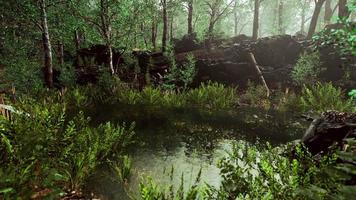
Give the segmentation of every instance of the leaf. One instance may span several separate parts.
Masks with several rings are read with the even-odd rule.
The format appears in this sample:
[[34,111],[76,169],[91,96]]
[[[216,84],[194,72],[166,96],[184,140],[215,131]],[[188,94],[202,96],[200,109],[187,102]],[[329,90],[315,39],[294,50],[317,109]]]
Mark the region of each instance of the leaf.
[[12,188],[2,188],[4,189],[0,189],[0,194],[5,194],[17,192]]

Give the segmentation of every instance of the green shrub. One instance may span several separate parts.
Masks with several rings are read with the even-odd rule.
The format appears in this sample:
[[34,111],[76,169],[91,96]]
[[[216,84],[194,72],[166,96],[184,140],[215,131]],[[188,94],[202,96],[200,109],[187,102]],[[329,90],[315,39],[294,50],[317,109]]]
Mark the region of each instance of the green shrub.
[[293,80],[296,84],[300,86],[304,84],[312,84],[316,82],[322,70],[321,70],[320,66],[321,66],[319,53],[318,52],[314,52],[310,53],[304,52],[298,60],[292,72],[291,76]]
[[351,112],[353,107],[352,104],[352,100],[344,100],[344,92],[340,88],[332,86],[332,83],[321,83],[319,82],[314,85],[310,86],[304,86],[300,99],[300,103],[303,111],[307,111],[324,112],[328,110],[346,111]]
[[186,62],[181,65],[176,64],[175,55],[173,51],[174,50],[169,50],[171,51],[168,51],[167,55],[170,61],[170,68],[169,72],[165,75],[164,80],[164,84],[163,82],[162,88],[166,90],[182,89],[184,90],[188,88],[188,87],[193,81],[195,77],[197,72],[196,67],[196,61],[193,55],[192,54],[188,54],[186,58]]

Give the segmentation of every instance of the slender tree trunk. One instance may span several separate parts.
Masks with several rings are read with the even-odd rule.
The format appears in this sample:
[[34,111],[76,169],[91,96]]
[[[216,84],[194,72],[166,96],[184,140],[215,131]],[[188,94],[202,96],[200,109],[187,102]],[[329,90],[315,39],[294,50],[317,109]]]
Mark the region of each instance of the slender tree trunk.
[[341,19],[348,18],[350,14],[350,13],[347,6],[347,0],[339,0],[339,10],[338,17]]
[[238,23],[239,23],[237,11],[238,5],[238,0],[235,0],[234,7],[234,35],[237,36],[238,34]]
[[253,27],[253,31],[252,38],[253,40],[257,40],[258,36],[259,22],[259,12],[260,4],[260,0],[254,0],[254,12]]
[[78,30],[75,30],[74,33],[74,38],[76,49],[77,50],[79,50],[81,46],[81,43],[80,34]]
[[157,36],[156,32],[157,28],[156,30],[156,24],[155,20],[153,20],[151,26],[151,42],[154,50],[155,48],[156,50],[156,34]]
[[332,0],[326,0],[325,5],[325,11],[324,20],[324,24],[326,25],[330,24],[331,19],[333,14],[333,11],[331,5]]
[[307,39],[311,39],[315,32],[318,20],[321,10],[322,7],[325,1],[326,0],[318,0],[316,3],[312,18],[310,24],[309,30],[308,32]]
[[193,32],[193,0],[189,0],[188,3],[188,33],[190,36]]
[[215,24],[213,19],[211,19],[209,23],[208,32],[208,36],[211,37],[213,36],[214,26]]
[[172,44],[174,36],[173,30],[175,28],[173,27],[174,25],[174,20],[173,13],[171,18],[170,25],[170,35],[169,33],[170,37],[170,41]]
[[279,0],[278,5],[278,33],[281,34],[285,34],[285,32],[283,22],[283,14],[284,4],[283,0]]
[[161,3],[162,1],[163,11],[163,26],[162,43],[162,52],[165,52],[166,51],[167,41],[168,26],[167,11],[167,7],[166,0],[162,0]]
[[60,66],[64,66],[64,45],[62,40],[61,38],[58,42],[58,61]]
[[42,16],[41,17],[42,27],[43,31],[42,35],[42,39],[44,51],[44,71],[45,81],[48,88],[52,88],[53,86],[53,77],[52,54],[52,50],[49,33],[48,27],[47,16],[46,8],[46,4],[45,0],[41,0],[41,6],[40,4]]
[[[305,30],[306,16],[306,8],[305,4],[304,4],[302,9],[301,12],[301,30],[300,30],[302,34],[305,34]],[[305,3],[307,2],[303,2]]]

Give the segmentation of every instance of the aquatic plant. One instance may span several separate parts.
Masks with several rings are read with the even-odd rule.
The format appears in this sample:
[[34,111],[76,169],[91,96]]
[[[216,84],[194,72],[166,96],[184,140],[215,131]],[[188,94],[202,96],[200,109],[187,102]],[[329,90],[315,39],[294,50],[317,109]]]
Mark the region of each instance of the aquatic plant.
[[118,179],[120,183],[125,184],[127,184],[130,178],[132,169],[132,163],[131,158],[127,155],[123,155],[119,160],[121,161],[117,162],[112,162],[110,165],[115,175]]
[[[203,193],[204,189],[199,187],[201,176],[202,170],[201,168],[197,175],[195,180],[191,186],[186,186],[184,180],[184,175],[182,174],[180,178],[180,185],[168,185],[163,188],[156,184],[151,177],[147,177],[145,181],[140,181],[140,198],[143,200],[186,200],[203,199],[207,199],[207,195]],[[173,165],[168,175],[173,182],[174,168]]]
[[328,110],[347,111],[352,111],[352,101],[344,99],[344,93],[341,88],[336,87],[331,83],[321,83],[319,82],[314,85],[308,86],[304,85],[300,99],[300,104],[303,110],[304,111],[308,111],[323,112]]

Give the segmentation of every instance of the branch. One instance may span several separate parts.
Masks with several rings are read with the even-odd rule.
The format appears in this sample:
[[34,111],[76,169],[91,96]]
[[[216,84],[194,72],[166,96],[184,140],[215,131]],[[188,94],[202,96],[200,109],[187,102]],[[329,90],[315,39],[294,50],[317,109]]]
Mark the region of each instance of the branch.
[[235,0],[232,0],[222,11],[222,12],[217,15],[214,21],[214,23],[224,14],[234,1]]

